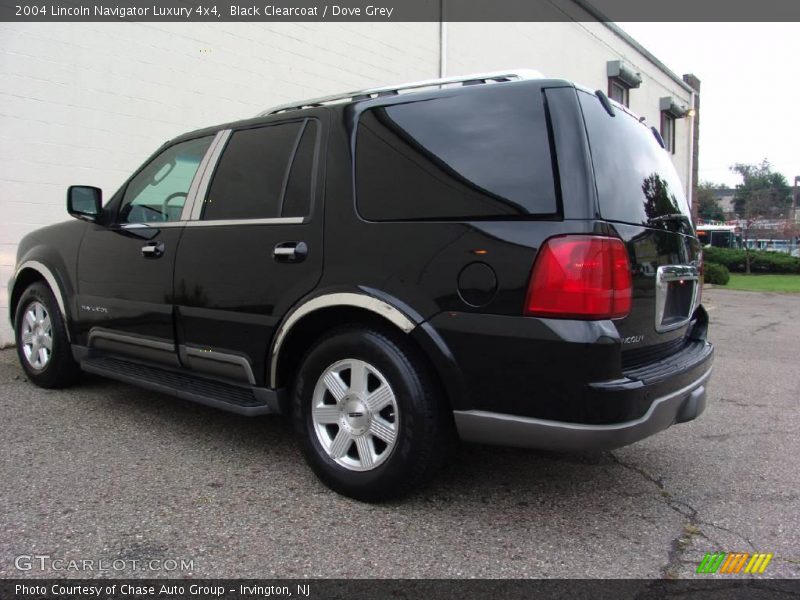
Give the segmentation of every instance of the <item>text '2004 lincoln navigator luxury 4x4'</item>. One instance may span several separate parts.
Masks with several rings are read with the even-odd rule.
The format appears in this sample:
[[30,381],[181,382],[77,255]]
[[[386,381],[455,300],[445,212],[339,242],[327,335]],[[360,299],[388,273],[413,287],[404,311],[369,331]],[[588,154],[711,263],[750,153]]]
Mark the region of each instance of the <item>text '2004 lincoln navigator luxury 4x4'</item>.
[[467,441],[567,450],[620,447],[701,414],[714,351],[706,339],[708,317],[700,302],[702,257],[681,185],[658,133],[615,102],[565,81],[496,73],[369,90],[279,107],[254,118],[185,134],[163,145],[103,206],[100,190],[82,185],[69,188],[67,206],[75,220],[36,230],[21,241],[9,298],[19,357],[30,380],[43,387],[67,386],[83,370],[246,415],[281,413],[292,417],[311,468],[332,489],[362,500],[377,500],[406,492],[433,474],[457,436]]

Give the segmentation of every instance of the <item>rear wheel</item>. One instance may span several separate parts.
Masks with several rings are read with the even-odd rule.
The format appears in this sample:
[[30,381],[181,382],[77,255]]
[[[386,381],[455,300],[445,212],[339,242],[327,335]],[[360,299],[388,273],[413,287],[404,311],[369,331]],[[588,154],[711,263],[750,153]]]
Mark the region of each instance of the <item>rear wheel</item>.
[[64,387],[74,382],[79,374],[79,369],[72,356],[64,322],[52,292],[43,282],[37,282],[30,285],[23,293],[18,303],[15,318],[15,332],[17,352],[21,365],[32,382],[41,387],[50,388]]
[[349,327],[334,332],[320,342],[306,355],[297,377],[293,397],[294,420],[302,438],[303,451],[310,466],[324,483],[339,493],[364,501],[376,501],[402,495],[425,482],[440,466],[449,440],[446,414],[440,397],[423,362],[406,341],[373,329]]

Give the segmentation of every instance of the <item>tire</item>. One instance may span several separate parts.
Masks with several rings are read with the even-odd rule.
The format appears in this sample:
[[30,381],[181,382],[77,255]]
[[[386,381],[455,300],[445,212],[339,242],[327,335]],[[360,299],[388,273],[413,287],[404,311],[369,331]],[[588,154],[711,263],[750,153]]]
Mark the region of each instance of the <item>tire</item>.
[[30,381],[43,388],[59,388],[68,386],[77,380],[80,372],[78,365],[73,359],[64,321],[52,292],[48,286],[40,281],[30,285],[23,293],[17,306],[14,323],[17,353],[22,367]]
[[316,344],[303,360],[295,381],[292,397],[293,418],[305,458],[313,471],[328,487],[341,494],[364,502],[373,502],[399,497],[426,482],[441,466],[451,439],[451,419],[425,364],[407,341],[375,329],[350,326],[332,332]]

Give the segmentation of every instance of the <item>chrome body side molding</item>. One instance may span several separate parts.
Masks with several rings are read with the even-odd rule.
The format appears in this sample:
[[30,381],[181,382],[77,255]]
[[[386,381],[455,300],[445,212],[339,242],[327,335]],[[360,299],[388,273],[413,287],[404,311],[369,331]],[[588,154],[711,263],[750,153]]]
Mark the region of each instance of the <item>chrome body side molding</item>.
[[307,220],[303,217],[270,217],[266,218],[244,219],[208,220],[193,220],[185,222],[187,227],[211,227],[215,226],[258,225],[273,225],[296,224],[302,224]]
[[14,276],[14,285],[15,287],[19,274],[26,269],[32,269],[38,272],[45,280],[52,291],[58,305],[59,310],[64,321],[67,338],[71,342],[66,309],[66,300],[62,289],[50,268],[38,261],[34,260],[29,260],[21,264],[16,270]]
[[166,352],[174,352],[174,345],[168,342],[135,335],[129,335],[98,327],[93,327],[89,332],[88,340],[90,348],[96,346],[96,342],[101,339],[130,345],[143,347]]
[[[212,373],[224,376],[229,376],[233,375],[236,378],[245,378],[249,384],[255,386],[256,382],[250,363],[244,356],[180,344],[179,349],[179,353],[184,364],[196,367],[199,371],[212,371],[209,363],[223,363],[223,365],[230,365],[235,368],[231,373],[224,371],[220,373]],[[235,371],[240,370],[241,375]]]
[[175,348],[174,343],[161,339],[157,339],[139,335],[128,334],[99,327],[92,327],[88,335],[88,348],[135,357],[147,361],[178,367],[179,363]]
[[275,335],[270,352],[270,388],[277,389],[277,367],[281,348],[292,327],[305,316],[319,309],[340,306],[356,307],[368,310],[381,316],[393,324],[405,333],[409,333],[417,326],[405,313],[384,301],[368,295],[359,293],[344,292],[327,294],[310,299],[295,309],[286,317]]

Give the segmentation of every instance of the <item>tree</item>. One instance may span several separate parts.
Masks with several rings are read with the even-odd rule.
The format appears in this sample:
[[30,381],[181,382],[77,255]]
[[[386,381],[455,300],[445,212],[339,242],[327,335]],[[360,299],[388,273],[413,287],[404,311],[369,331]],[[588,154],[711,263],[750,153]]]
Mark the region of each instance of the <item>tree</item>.
[[647,215],[649,219],[655,219],[668,215],[681,214],[676,197],[669,189],[668,183],[655,172],[645,178],[642,185],[642,189],[646,199],[644,207]]
[[746,203],[754,198],[758,197],[758,207],[749,207],[752,213],[754,208],[758,208],[759,217],[764,218],[784,216],[791,206],[792,200],[792,191],[784,175],[773,171],[769,160],[765,159],[758,165],[738,163],[730,167],[731,171],[740,175],[743,181],[736,186],[733,203],[737,213],[742,219],[747,211]]
[[720,221],[724,220],[724,213],[714,192],[717,189],[724,187],[724,186],[707,182],[702,182],[698,187],[698,215],[705,221]]
[[748,246],[750,230],[758,219],[783,217],[791,207],[792,198],[791,190],[785,177],[781,173],[773,172],[769,161],[765,159],[758,165],[753,165],[738,163],[731,167],[731,171],[739,174],[744,181],[736,187],[734,198],[734,207],[742,223],[742,231],[745,245],[746,273],[750,274],[750,254]]

